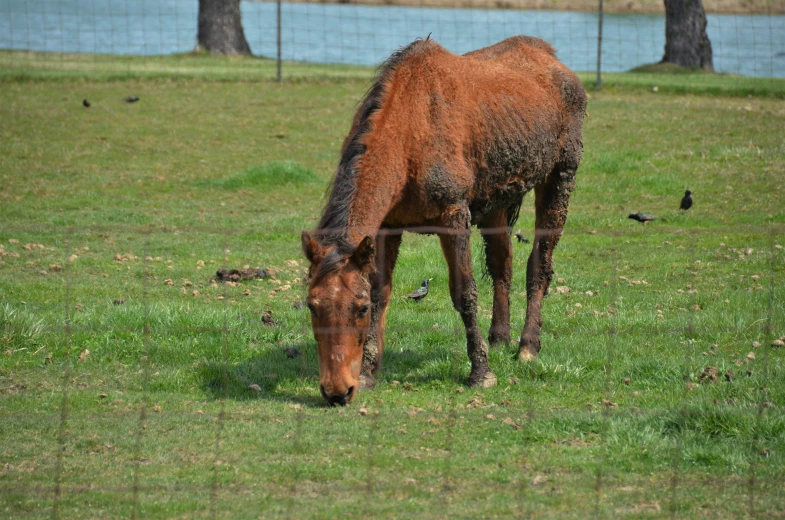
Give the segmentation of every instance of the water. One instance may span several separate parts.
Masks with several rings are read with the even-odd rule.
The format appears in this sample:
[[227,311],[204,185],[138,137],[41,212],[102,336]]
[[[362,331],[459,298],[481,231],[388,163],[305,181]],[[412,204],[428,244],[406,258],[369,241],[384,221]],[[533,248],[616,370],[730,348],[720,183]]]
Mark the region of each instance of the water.
[[[460,53],[486,46],[516,34],[539,36],[554,45],[561,60],[575,71],[592,71],[596,69],[597,33],[597,13],[570,12],[416,8],[404,7],[284,3],[282,7],[282,55],[284,59],[321,63],[377,65],[393,51],[417,38],[428,35],[453,52]],[[0,0],[0,48],[63,52],[153,55],[188,52],[195,48],[198,0]],[[755,76],[785,77],[785,15],[708,15],[708,32],[714,51],[715,71]],[[612,14],[604,17],[603,57],[602,66],[605,72],[625,71],[639,65],[660,61],[664,47],[664,15]],[[244,1],[242,5],[243,24],[247,39],[255,55],[276,56],[275,3]]]

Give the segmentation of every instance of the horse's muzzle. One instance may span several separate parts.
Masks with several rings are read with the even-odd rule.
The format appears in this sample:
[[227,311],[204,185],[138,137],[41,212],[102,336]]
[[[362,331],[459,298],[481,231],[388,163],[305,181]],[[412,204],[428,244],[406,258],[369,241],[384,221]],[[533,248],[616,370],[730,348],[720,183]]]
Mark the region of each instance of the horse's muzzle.
[[327,401],[329,405],[333,407],[337,405],[344,406],[353,398],[355,391],[355,386],[350,386],[347,391],[343,394],[337,394],[327,393],[323,385],[320,385],[320,391],[323,398]]

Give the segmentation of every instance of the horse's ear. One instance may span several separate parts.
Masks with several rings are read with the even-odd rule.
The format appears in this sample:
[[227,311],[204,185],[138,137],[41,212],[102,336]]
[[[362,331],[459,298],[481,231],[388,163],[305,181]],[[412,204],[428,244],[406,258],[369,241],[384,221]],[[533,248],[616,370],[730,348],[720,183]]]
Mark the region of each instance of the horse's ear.
[[307,259],[313,264],[317,260],[320,255],[321,249],[319,245],[310,235],[307,231],[303,231],[301,237],[302,250]]
[[352,257],[355,264],[363,270],[366,270],[372,267],[372,263],[374,258],[375,250],[373,238],[370,236],[366,236],[359,244]]

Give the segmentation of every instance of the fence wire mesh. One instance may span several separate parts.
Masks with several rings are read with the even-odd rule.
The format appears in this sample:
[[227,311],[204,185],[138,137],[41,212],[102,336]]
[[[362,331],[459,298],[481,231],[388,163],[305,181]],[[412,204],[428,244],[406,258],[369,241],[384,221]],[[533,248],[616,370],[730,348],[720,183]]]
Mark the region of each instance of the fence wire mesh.
[[[0,453],[0,511],[12,517],[304,517],[308,516],[543,517],[691,517],[718,510],[739,516],[768,517],[785,508],[781,492],[785,447],[783,368],[785,261],[782,214],[771,193],[743,193],[739,212],[756,211],[721,227],[693,214],[670,216],[666,225],[624,226],[606,214],[573,220],[595,200],[617,211],[610,188],[593,186],[571,216],[555,255],[555,273],[543,307],[542,354],[532,364],[514,362],[526,308],[525,272],[532,245],[514,240],[514,275],[510,291],[512,342],[490,349],[490,366],[500,380],[493,390],[470,389],[465,327],[451,302],[447,266],[436,238],[405,233],[385,329],[385,355],[374,390],[362,391],[347,408],[329,409],[320,395],[318,355],[307,305],[307,265],[299,248],[301,231],[315,222],[314,195],[266,192],[263,199],[281,213],[261,228],[247,222],[271,208],[246,209],[254,192],[241,202],[213,198],[210,203],[230,205],[215,211],[189,193],[221,188],[204,180],[226,165],[206,165],[205,142],[188,132],[194,107],[157,105],[147,124],[185,120],[173,147],[155,148],[170,134],[112,134],[121,112],[110,106],[80,146],[21,139],[13,127],[26,125],[38,108],[15,101],[28,84],[8,82],[0,119],[3,141],[0,238],[0,407],[0,436],[10,447]],[[597,54],[597,11],[520,10],[511,2],[385,5],[281,3],[281,43],[276,38],[276,3],[243,1],[243,28],[257,60],[237,68],[171,53],[189,53],[195,45],[197,1],[0,1],[0,75],[28,78],[43,70],[103,77],[126,73],[170,77],[220,70],[237,79],[275,78],[274,56],[281,52],[284,78],[332,75],[370,79],[371,69],[401,46],[428,35],[456,53],[473,50],[515,34],[539,36],[554,44],[565,64],[580,72],[619,72],[660,60],[664,43],[663,15],[617,5],[604,14],[602,55]],[[708,13],[716,71],[753,77],[758,86],[785,76],[785,6],[780,2],[751,2],[748,13]],[[742,185],[737,159],[768,180],[780,176],[782,144],[741,143],[729,128],[727,148],[702,150],[676,142],[671,168],[696,154],[725,165],[719,173]],[[338,146],[292,151],[312,119],[310,111],[333,100],[308,101],[258,136],[221,141],[228,157],[241,148],[274,146],[310,164],[333,164]],[[156,185],[162,190],[182,190],[183,208],[173,217],[155,209],[155,190],[139,191],[136,211],[85,186],[73,162],[88,146],[120,149],[120,154],[85,167],[99,184]],[[486,340],[492,317],[494,284],[485,271],[482,236],[471,234],[472,263],[478,290],[477,318]],[[70,175],[85,192],[40,222],[24,206],[71,195],[46,188]],[[757,108],[743,98],[720,108],[731,127],[752,111],[772,120],[783,116],[773,104]],[[583,164],[605,162],[591,172],[627,169],[626,157],[587,155]],[[236,99],[208,98],[225,117],[246,123],[246,115],[232,112]],[[430,295],[417,304],[401,298],[431,276]],[[160,179],[180,168],[198,172],[175,188]],[[533,210],[524,206],[520,224],[524,236],[533,237]],[[70,113],[58,121],[63,142],[78,124]],[[598,128],[622,127],[628,112],[597,122]],[[653,153],[643,159],[661,176],[663,165]],[[36,173],[24,190],[18,178],[28,167]],[[426,234],[453,233],[449,228],[417,228]],[[161,166],[169,154],[179,154],[175,166]],[[269,91],[268,105],[283,102]],[[154,155],[155,167],[137,158]],[[513,228],[491,231],[508,238]]]
[[[598,26],[598,3],[552,4],[565,10],[548,10],[548,6],[519,4],[501,1],[492,6],[482,2],[410,3],[403,5],[364,5],[351,3],[245,2],[241,4],[243,30],[254,55],[274,60],[279,56],[285,61],[282,72],[284,78],[326,73],[306,65],[327,64],[343,66],[328,73],[332,75],[351,74],[352,66],[377,66],[398,48],[428,35],[456,54],[468,52],[519,34],[543,38],[554,46],[567,66],[577,72],[623,72],[661,60],[665,42],[665,21],[661,2],[606,2],[602,26]],[[196,48],[198,2],[187,0],[150,1],[102,0],[1,0],[0,13],[0,63],[18,73],[28,70],[50,69],[89,72],[148,72],[155,68],[155,60],[106,61],[103,55],[154,56],[189,53]],[[763,2],[707,2],[708,20],[707,32],[713,49],[715,71],[757,77],[785,77],[785,1],[767,0]],[[256,67],[256,75],[275,78],[275,67]],[[198,64],[180,63],[181,73],[198,74]],[[597,43],[601,28],[603,44],[600,57]]]

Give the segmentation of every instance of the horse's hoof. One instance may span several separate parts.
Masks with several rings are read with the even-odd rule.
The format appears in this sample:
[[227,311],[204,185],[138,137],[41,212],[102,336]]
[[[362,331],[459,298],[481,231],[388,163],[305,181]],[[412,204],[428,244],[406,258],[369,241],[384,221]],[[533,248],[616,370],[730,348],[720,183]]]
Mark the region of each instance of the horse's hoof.
[[537,354],[525,349],[523,349],[519,352],[518,359],[521,362],[529,362],[533,361],[537,358]]
[[359,385],[360,391],[372,390],[376,384],[374,376],[361,374],[359,380]]
[[469,381],[469,385],[472,387],[489,388],[493,387],[497,385],[497,379],[492,371],[488,370],[481,376],[470,376]]
[[496,334],[489,336],[489,341],[491,349],[492,348],[511,343],[510,334],[504,335],[494,335]]
[[538,336],[529,336],[525,335],[520,339],[518,359],[521,362],[529,362],[533,361],[537,358],[540,348],[540,341]]

